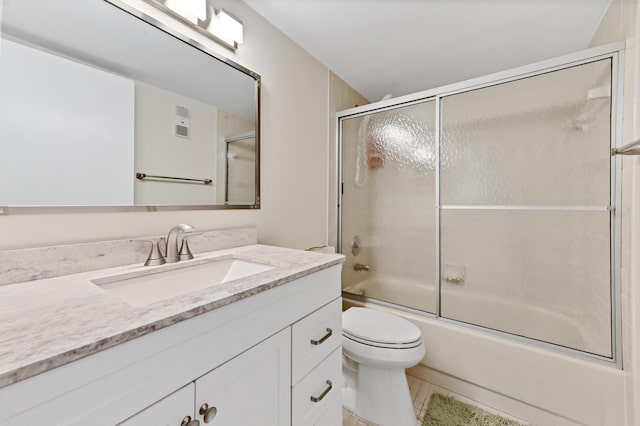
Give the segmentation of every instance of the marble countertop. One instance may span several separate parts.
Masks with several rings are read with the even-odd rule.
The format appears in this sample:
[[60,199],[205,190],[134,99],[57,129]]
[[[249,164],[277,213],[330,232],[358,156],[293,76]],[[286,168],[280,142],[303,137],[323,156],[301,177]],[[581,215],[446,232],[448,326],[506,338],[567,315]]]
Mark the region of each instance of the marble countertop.
[[0,286],[0,388],[9,385],[100,351],[286,283],[314,272],[342,263],[345,259],[342,255],[311,252],[261,245],[250,245],[198,254],[195,259],[172,265],[179,265],[204,259],[231,255],[276,266],[276,268],[236,280],[202,289],[143,306],[133,307],[94,284],[90,281],[105,276],[127,273],[143,274],[153,268],[166,268],[167,264],[157,267],[143,267],[140,263]]

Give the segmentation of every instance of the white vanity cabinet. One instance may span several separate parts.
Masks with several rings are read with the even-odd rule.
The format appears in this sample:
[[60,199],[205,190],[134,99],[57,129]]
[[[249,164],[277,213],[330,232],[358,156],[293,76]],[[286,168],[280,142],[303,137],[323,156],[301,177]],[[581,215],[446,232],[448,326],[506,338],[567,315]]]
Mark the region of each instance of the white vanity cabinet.
[[196,426],[187,424],[195,418],[194,411],[194,404],[195,384],[191,383],[166,397],[120,424],[119,426],[147,426],[151,425],[160,426],[171,426],[184,424],[182,426]]
[[[186,386],[123,422],[120,426],[188,426],[190,421],[196,420],[201,424],[238,426],[249,425],[268,425],[281,426],[290,425],[290,329],[289,327],[230,360]],[[194,422],[189,426],[194,426],[198,423]]]
[[196,417],[204,424],[237,426],[248,425],[264,425],[283,426],[290,425],[290,352],[290,327],[286,329],[196,380]]
[[271,288],[134,339],[0,389],[0,426],[49,425],[154,425],[180,426],[187,416],[201,425],[276,426],[340,425],[341,421],[341,319],[340,265],[335,265]]

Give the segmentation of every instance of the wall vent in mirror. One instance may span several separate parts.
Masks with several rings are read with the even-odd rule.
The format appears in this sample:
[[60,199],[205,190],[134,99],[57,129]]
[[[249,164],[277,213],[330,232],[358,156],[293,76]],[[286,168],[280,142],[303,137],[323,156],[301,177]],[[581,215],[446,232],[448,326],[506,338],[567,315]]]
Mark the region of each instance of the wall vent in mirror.
[[180,136],[186,138],[190,138],[190,112],[189,108],[181,106],[176,106],[175,108],[176,110],[175,135]]
[[[4,2],[0,25],[0,200],[5,214],[78,211],[137,211],[207,209],[259,208],[259,104],[260,76],[212,51],[119,0],[22,0]],[[227,139],[243,133],[252,133],[254,138],[242,160],[242,168],[235,160],[231,174],[227,169]],[[136,178],[136,172],[170,177],[206,179],[206,185],[181,184],[173,180],[149,183]],[[226,181],[230,177],[242,183],[242,195],[227,194],[239,187]]]

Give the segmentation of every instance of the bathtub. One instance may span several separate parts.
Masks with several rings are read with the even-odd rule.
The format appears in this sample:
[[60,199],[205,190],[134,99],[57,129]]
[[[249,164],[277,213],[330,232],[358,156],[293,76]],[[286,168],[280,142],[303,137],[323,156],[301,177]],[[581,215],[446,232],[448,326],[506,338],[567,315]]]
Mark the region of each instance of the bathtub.
[[[420,364],[408,372],[437,387],[534,424],[560,426],[567,425],[624,425],[624,373],[612,364],[595,361],[572,352],[554,350],[555,346],[535,344],[530,341],[438,318],[434,315],[376,302],[373,296],[398,305],[412,305],[419,299],[423,305],[435,306],[436,296],[434,287],[398,280],[390,280],[383,286],[380,281],[366,280],[355,285],[343,288],[343,309],[358,306],[384,310],[406,318],[421,329],[427,352]],[[560,340],[575,346],[585,345],[587,330],[576,320],[557,313],[514,304],[498,298],[490,298],[446,287],[443,290],[443,312],[464,318],[475,317],[497,328],[516,327],[524,332],[536,332],[539,339],[552,342]]]
[[[603,341],[610,341],[607,327],[587,327],[578,319],[565,314],[542,308],[523,304],[497,297],[491,297],[469,291],[459,286],[444,284],[442,292],[442,317],[499,331],[571,348],[590,353],[596,353],[601,349]],[[367,297],[367,302],[375,306],[378,300],[400,306],[398,310],[402,311],[402,306],[425,312],[426,316],[422,318],[416,314],[414,321],[436,321],[435,316],[437,296],[434,286],[402,279],[390,279],[380,280],[370,279],[343,288],[345,306],[362,306],[366,304],[362,297]],[[505,334],[505,338],[512,337]]]

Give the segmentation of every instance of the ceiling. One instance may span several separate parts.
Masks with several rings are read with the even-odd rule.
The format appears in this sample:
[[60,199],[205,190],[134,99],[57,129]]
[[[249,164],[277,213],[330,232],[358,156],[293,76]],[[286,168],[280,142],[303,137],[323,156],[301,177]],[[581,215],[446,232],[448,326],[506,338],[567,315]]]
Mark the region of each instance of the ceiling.
[[243,0],[250,6],[372,102],[377,100],[390,93],[395,97],[531,63],[587,48],[594,33],[611,0]]

